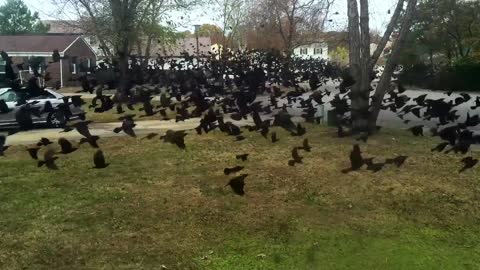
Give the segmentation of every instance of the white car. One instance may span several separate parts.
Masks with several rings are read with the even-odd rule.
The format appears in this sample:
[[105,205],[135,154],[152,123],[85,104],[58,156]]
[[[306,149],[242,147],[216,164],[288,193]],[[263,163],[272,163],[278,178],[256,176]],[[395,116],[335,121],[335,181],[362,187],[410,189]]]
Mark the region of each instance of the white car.
[[[18,106],[17,102],[19,98],[18,94],[10,88],[0,88],[0,100],[4,100],[10,112],[4,113],[0,113],[0,128],[11,127],[17,126],[15,115],[15,112],[23,106],[23,105]],[[59,105],[64,103],[64,96],[52,90],[47,88],[44,95],[27,98],[27,103],[35,103],[34,107],[38,107],[41,111],[43,109],[46,103],[50,103],[54,109]],[[32,115],[32,120],[35,125],[46,124],[49,126],[54,126],[59,127],[66,124],[66,120],[62,113],[47,114],[45,113],[39,117]],[[72,114],[71,120],[78,119],[85,112],[80,108],[70,105],[70,110]]]

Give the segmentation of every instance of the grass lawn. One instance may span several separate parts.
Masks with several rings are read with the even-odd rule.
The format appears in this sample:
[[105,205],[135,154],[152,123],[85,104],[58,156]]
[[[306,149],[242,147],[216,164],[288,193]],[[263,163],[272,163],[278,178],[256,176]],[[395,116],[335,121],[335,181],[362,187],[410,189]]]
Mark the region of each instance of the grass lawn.
[[[172,145],[161,143],[158,138],[151,141],[128,138],[101,139],[100,143],[111,166],[102,170],[91,169],[94,150],[84,145],[77,151],[56,161],[60,171],[49,171],[45,168],[38,168],[21,146],[11,147],[0,161],[0,265],[2,269],[160,269],[163,264],[169,269],[218,269],[235,270],[270,269],[274,270],[319,269],[480,269],[480,203],[479,167],[461,174],[457,172],[461,166],[459,156],[430,153],[430,148],[437,142],[429,138],[415,138],[403,131],[385,130],[362,147],[364,157],[375,156],[379,161],[399,155],[410,155],[402,169],[389,165],[379,172],[361,171],[343,175],[340,170],[349,166],[348,156],[352,140],[334,138],[330,128],[308,125],[307,135],[313,148],[311,153],[300,152],[305,162],[292,168],[287,166],[292,146],[301,144],[302,138],[288,136],[286,132],[277,130],[281,142],[273,144],[254,133],[244,132],[248,140],[232,143],[233,139],[217,132],[202,136],[190,134],[186,137],[187,150],[183,151]],[[223,175],[223,168],[243,165],[248,174],[244,197],[234,195],[229,187],[224,187],[230,177]],[[250,153],[249,161],[236,161],[235,154]]]

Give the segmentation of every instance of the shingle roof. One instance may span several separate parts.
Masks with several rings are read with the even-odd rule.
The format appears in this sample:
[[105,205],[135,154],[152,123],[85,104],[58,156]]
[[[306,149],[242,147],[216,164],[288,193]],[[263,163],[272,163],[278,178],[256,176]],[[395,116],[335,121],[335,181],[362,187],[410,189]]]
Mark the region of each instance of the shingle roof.
[[0,36],[0,50],[8,52],[30,52],[47,53],[52,52],[56,49],[60,52],[62,52],[80,36],[78,35],[20,35],[16,36]]

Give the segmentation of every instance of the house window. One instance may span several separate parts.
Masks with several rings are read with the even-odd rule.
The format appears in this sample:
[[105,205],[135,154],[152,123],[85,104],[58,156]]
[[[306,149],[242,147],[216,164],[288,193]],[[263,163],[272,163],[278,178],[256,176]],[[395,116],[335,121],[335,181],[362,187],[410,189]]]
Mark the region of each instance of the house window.
[[308,48],[300,48],[300,53],[301,55],[305,55],[308,54]]
[[70,70],[71,73],[73,74],[77,74],[77,57],[71,57]]
[[[33,75],[34,73],[34,72],[31,66],[29,66],[29,70],[28,68],[29,73]],[[42,72],[42,68],[40,65],[38,68],[38,73],[41,74]]]
[[6,72],[6,61],[0,61],[0,74],[5,74]]
[[321,48],[315,48],[314,54],[315,52],[316,56],[318,54],[323,54],[323,49]]
[[33,75],[34,73],[33,67],[36,66],[39,68],[37,70],[40,75],[42,72],[42,68],[45,64],[45,58],[43,57],[27,57],[25,58],[24,59],[24,66],[26,62],[27,64],[28,62],[28,72]]
[[89,58],[87,58],[87,65],[88,71],[87,69],[87,74],[90,74],[91,64],[91,59]]

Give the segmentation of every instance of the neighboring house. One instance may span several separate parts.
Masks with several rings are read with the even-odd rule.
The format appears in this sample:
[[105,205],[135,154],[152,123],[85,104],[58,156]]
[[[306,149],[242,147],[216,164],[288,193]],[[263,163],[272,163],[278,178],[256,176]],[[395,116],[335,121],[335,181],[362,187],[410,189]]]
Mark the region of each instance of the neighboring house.
[[98,58],[104,57],[104,52],[100,49],[100,45],[98,41],[95,37],[96,36],[88,35],[86,32],[80,25],[80,21],[68,20],[42,20],[42,23],[49,26],[49,30],[46,34],[53,35],[82,35],[83,39],[93,48]]
[[[0,36],[0,49],[6,52],[11,57],[16,68],[23,63],[23,70],[18,70],[24,80],[34,72],[28,64],[29,58],[36,57],[41,58],[43,64],[40,66],[48,66],[46,71],[49,75],[51,79],[47,84],[54,85],[58,83],[62,86],[71,86],[79,84],[76,80],[82,72],[80,66],[88,68],[94,66],[97,58],[95,52],[82,36],[78,35],[21,35],[17,36]],[[53,63],[52,55],[54,50],[58,50],[62,58],[58,63]]]
[[298,47],[294,49],[294,51],[293,55],[300,58],[305,59],[322,59],[327,60],[329,59],[328,52],[328,46],[326,42],[321,42],[317,43],[314,43],[306,45],[298,46]]
[[[59,20],[44,20],[43,23],[50,26],[48,34],[81,34],[86,42],[93,48],[96,54],[99,59],[105,56],[100,48],[100,45],[95,36],[87,35],[80,25],[79,21]],[[158,54],[164,57],[170,57],[177,58],[182,56],[182,53],[186,52],[190,55],[197,55],[197,44],[195,35],[181,39],[179,39],[176,44],[168,46],[163,46],[154,40],[151,49],[151,57],[156,58]],[[211,41],[210,37],[199,37],[199,52],[200,56],[209,54],[207,53],[211,51]],[[138,50],[134,47],[131,53],[136,54]]]

